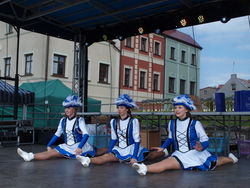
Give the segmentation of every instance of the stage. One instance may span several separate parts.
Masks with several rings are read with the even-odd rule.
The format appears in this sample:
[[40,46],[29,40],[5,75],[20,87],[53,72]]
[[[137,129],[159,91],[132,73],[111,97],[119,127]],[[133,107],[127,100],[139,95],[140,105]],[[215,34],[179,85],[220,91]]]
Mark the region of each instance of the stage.
[[[16,153],[16,147],[2,147],[0,150],[0,167],[1,171],[0,176],[0,188],[6,188],[14,187],[23,188],[30,188],[34,187],[38,188],[61,187],[96,187],[118,187],[120,188],[127,187],[131,188],[136,187],[185,187],[200,187],[217,187],[238,187],[242,188],[250,186],[250,159],[241,158],[237,164],[233,165],[227,165],[222,167],[218,167],[215,171],[204,172],[198,171],[166,171],[160,174],[149,174],[145,176],[138,175],[134,169],[132,169],[130,165],[121,163],[111,163],[100,166],[96,166],[92,165],[88,168],[83,168],[79,162],[75,160],[59,159],[54,159],[46,161],[40,161],[24,162]],[[47,147],[39,145],[29,145],[27,146],[21,146],[21,148],[27,151],[33,151],[38,152],[43,151]]]

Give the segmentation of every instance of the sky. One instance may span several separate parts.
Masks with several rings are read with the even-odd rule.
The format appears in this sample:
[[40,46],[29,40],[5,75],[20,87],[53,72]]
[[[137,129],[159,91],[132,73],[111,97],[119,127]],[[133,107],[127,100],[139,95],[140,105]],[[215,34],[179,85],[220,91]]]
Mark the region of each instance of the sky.
[[[248,80],[250,79],[250,23],[247,15],[243,17],[235,18],[226,23],[219,22],[215,22],[204,24],[194,26],[194,37],[197,42],[202,46],[201,56],[200,75],[200,88],[211,86],[218,86],[219,84],[223,84],[230,79],[230,74],[237,74],[237,77]],[[192,27],[186,27],[178,30],[185,33],[193,37]]]

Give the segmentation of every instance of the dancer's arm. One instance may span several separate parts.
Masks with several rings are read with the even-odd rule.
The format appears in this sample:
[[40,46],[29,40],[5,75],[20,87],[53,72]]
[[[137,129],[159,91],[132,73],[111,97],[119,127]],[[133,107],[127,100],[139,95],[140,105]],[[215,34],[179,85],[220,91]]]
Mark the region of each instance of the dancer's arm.
[[135,142],[134,145],[134,149],[132,159],[138,160],[137,159],[138,153],[140,145],[140,127],[138,119],[134,119],[133,122],[133,138]]
[[116,144],[117,143],[117,139],[115,140],[111,139],[110,142],[108,149],[108,153],[111,153],[112,151],[112,150]]
[[168,147],[172,144],[173,140],[172,135],[172,133],[170,128],[171,120],[168,125],[168,138],[167,139],[162,146],[161,145],[162,150]]
[[81,149],[87,141],[89,137],[89,135],[88,134],[84,134],[82,137],[82,139],[78,146],[79,149]]
[[63,132],[61,124],[63,119],[63,117],[60,121],[56,132],[47,145],[47,150],[50,150],[52,145],[54,144],[61,135]]
[[198,144],[196,144],[195,149],[199,151],[203,151],[207,149],[209,145],[209,141],[208,141],[209,139],[202,125],[199,121],[197,121],[195,127],[195,131],[196,129],[197,136],[199,139],[200,145]]
[[108,149],[108,153],[111,153],[112,151],[112,150],[116,144],[118,140],[117,137],[117,136],[113,127],[113,123],[114,119],[113,118],[110,122],[111,130],[111,138],[110,143]]

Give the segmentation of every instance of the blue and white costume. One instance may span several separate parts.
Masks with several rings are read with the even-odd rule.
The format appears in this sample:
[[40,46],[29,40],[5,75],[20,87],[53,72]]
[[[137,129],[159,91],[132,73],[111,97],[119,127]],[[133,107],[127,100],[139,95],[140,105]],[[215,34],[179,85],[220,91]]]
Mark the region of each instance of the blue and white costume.
[[[143,161],[144,159],[144,153],[148,153],[148,150],[140,145],[140,127],[138,119],[130,117],[125,118],[127,119],[121,120],[120,118],[114,119],[112,119],[110,123],[111,127],[111,140],[110,145],[108,150],[109,154],[110,152],[114,153],[116,157],[122,161],[129,160],[133,158],[137,160],[138,161]],[[137,106],[136,105],[129,95],[125,94],[122,94],[116,101],[116,105],[119,106],[124,106],[128,108],[134,108]]]
[[[86,125],[84,119],[85,118],[79,117],[80,118],[75,117],[71,119],[65,117],[61,119],[56,132],[55,134],[50,141],[47,146],[49,147],[63,134],[65,143],[63,144],[58,145],[55,149],[61,154],[67,157],[74,158],[75,158],[75,150],[78,148],[82,149],[82,156],[91,155],[89,156],[94,156],[96,152],[92,145],[91,145],[87,142],[89,135],[86,129]],[[63,103],[64,108],[74,107],[78,107],[82,105],[81,104],[80,99],[76,96],[68,96]]]
[[[205,149],[209,146],[208,138],[202,125],[199,121],[193,120],[190,116],[188,112],[196,109],[196,108],[192,100],[186,95],[181,95],[173,99],[173,105],[177,106],[175,110],[176,116],[180,118],[175,120],[171,120],[168,125],[168,138],[165,142],[161,147],[166,148],[173,144],[174,148],[174,151],[171,155],[171,157],[175,158],[179,163],[183,170],[188,170],[196,170],[195,169],[203,171],[214,170],[218,161],[218,157],[212,153],[209,152]],[[134,163],[133,166],[140,175],[145,175],[148,171],[148,167],[144,164]],[[232,163],[237,163],[239,159],[229,152],[228,158],[232,158],[226,162],[221,164]],[[180,105],[186,107],[187,111],[185,109],[176,105]],[[201,147],[196,147],[196,143],[201,144]],[[172,169],[172,167],[167,167],[164,169]],[[172,161],[166,160],[167,163]],[[185,110],[186,112],[186,116],[184,116]],[[158,167],[160,164],[158,162]]]
[[[217,160],[217,156],[213,154],[206,150],[209,144],[208,140],[209,140],[203,128],[201,123],[199,121],[193,120],[191,118],[187,118],[184,120],[175,119],[177,120],[171,120],[168,125],[168,131],[169,135],[167,140],[165,142],[161,147],[166,148],[172,144],[174,145],[174,151],[171,156],[177,159],[183,169],[188,170],[198,169],[203,171],[208,170],[212,170],[215,168]],[[194,149],[197,139],[201,144],[203,149],[202,151],[198,151]]]
[[87,140],[89,136],[86,127],[84,119],[82,117],[78,118],[76,117],[72,119],[71,120],[65,117],[61,119],[56,132],[55,134],[47,146],[51,146],[63,133],[65,143],[63,144],[58,145],[55,149],[61,154],[67,157],[74,158],[75,158],[75,150],[78,148],[82,149],[82,156],[91,155],[89,156],[94,156],[96,152],[92,145],[90,145],[87,141]]
[[[171,156],[175,158],[180,164],[183,169],[188,170],[196,169],[203,170],[213,170],[216,166],[217,156],[211,153],[206,150],[209,144],[208,140],[209,140],[202,125],[199,121],[193,120],[188,117],[183,120],[175,119],[177,120],[171,120],[168,125],[168,138],[165,142],[161,147],[166,148],[172,144],[174,145],[174,151]],[[182,105],[191,111],[197,109],[194,105],[192,100],[186,95],[181,95],[173,99],[173,104],[174,106],[178,105]],[[198,151],[193,148],[196,146],[196,141],[200,142],[202,146],[202,151]]]
[[112,119],[110,123],[111,125],[111,142],[108,153],[109,152],[110,152],[114,153],[117,158],[123,161],[125,160],[129,160],[132,158],[136,159],[138,161],[143,161],[144,159],[144,153],[147,153],[148,151],[147,149],[141,146],[140,145],[139,124],[138,119],[132,118],[133,117],[129,117],[124,120],[118,119]]

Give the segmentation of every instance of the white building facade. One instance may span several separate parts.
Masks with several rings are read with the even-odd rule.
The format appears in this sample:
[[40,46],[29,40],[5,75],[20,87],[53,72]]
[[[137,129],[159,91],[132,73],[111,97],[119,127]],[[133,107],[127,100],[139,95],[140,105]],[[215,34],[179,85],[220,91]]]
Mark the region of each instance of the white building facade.
[[[19,85],[26,82],[31,82],[60,79],[67,87],[72,88],[74,62],[74,42],[44,35],[24,30],[20,30],[20,37],[19,62],[18,72],[20,81],[19,80]],[[118,84],[120,57],[120,52],[119,50],[120,44],[119,40],[112,43],[105,42],[95,43],[88,47],[89,70],[88,79],[88,96],[102,101],[102,106],[101,111],[105,112],[114,111],[116,106],[108,104],[113,104],[118,95],[119,82]],[[0,77],[15,77],[16,69],[17,34],[12,26],[3,22],[0,22]],[[14,84],[15,83],[8,82],[14,85]]]

